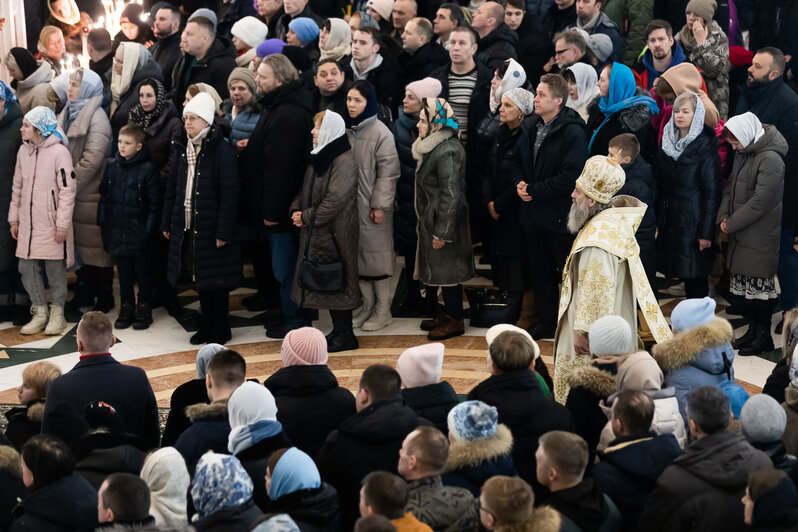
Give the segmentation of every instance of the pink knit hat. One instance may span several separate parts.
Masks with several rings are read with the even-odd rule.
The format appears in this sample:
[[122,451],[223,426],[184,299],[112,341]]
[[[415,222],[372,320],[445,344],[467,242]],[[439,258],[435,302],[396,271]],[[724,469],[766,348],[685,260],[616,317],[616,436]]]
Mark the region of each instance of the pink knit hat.
[[400,356],[397,362],[397,370],[405,387],[410,388],[436,384],[441,381],[444,352],[444,343],[433,343],[410,348],[404,351]]
[[423,100],[425,98],[437,98],[443,89],[440,81],[431,77],[427,77],[420,80],[410,83],[406,85],[406,90],[412,92],[419,100]]
[[323,365],[327,363],[328,358],[326,338],[320,330],[312,327],[305,327],[289,331],[283,341],[281,348],[281,356],[284,367],[298,365]]

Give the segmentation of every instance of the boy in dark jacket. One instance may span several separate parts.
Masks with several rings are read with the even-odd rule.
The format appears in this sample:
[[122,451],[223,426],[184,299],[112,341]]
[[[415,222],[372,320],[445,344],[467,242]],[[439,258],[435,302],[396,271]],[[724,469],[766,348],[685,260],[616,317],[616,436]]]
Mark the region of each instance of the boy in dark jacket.
[[450,410],[459,403],[456,393],[450,383],[441,380],[444,351],[445,347],[440,342],[413,347],[404,351],[397,361],[397,370],[401,377],[403,387],[401,393],[407,405],[419,415],[432,423],[440,430],[446,434],[447,428],[447,416]]
[[[133,324],[133,329],[147,329],[152,322],[151,307],[152,286],[150,268],[150,256],[147,245],[149,237],[154,231],[159,203],[159,191],[158,174],[150,163],[148,153],[142,150],[146,135],[139,125],[129,124],[121,128],[118,139],[118,154],[107,164],[100,188],[100,196],[97,219],[102,232],[104,249],[114,257],[117,264],[122,304],[119,315],[113,326],[122,330]],[[139,285],[138,305],[136,305],[133,284],[137,277]]]

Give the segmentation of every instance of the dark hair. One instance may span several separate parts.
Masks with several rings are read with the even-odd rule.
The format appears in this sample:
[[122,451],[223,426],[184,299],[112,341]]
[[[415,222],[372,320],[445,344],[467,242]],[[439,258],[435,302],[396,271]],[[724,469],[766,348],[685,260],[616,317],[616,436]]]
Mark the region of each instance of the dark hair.
[[568,90],[567,83],[561,74],[544,74],[540,79],[540,83],[546,84],[549,88],[554,98],[561,98],[562,100],[560,108],[564,108],[568,99]]
[[115,521],[125,522],[142,521],[148,517],[150,506],[150,491],[148,485],[137,475],[129,473],[115,473],[108,476],[105,480],[105,489],[102,494],[102,503],[104,507],[113,511]]
[[496,73],[498,77],[503,78],[509,68],[510,62],[509,58],[508,60],[503,61],[496,69]]
[[371,27],[366,27],[364,28],[362,27],[355,31],[369,34],[373,40],[373,44],[379,45],[381,49],[383,45],[383,37],[380,31],[375,28]]
[[349,87],[347,92],[353,90],[357,90],[364,99],[369,100],[371,93],[375,90],[372,84],[366,80],[355,80]]
[[645,28],[645,35],[647,40],[650,34],[654,31],[660,29],[664,29],[668,37],[670,38],[673,36],[673,32],[671,24],[668,21],[660,19],[654,19],[649,22]]
[[570,67],[567,67],[562,71],[560,73],[563,77],[565,79],[566,83],[576,83],[576,79],[574,74]]
[[657,95],[666,100],[675,99],[677,95],[675,91],[671,85],[664,76],[660,76],[655,91]]
[[269,455],[266,461],[266,469],[269,474],[272,475],[277,464],[282,457],[290,448],[286,447],[274,451]]
[[[152,87],[154,92],[157,97],[158,91],[158,87],[159,81],[152,77],[148,77],[141,82],[138,87],[139,91],[144,86],[148,86]],[[191,85],[197,88],[197,94],[199,90],[195,85]],[[195,93],[192,97],[197,95]]]
[[632,435],[640,435],[647,434],[650,430],[653,421],[655,409],[653,401],[646,393],[639,390],[626,390],[619,393],[613,405],[613,416],[622,422],[627,431]]
[[754,502],[789,478],[785,471],[778,469],[761,469],[750,474],[747,486],[750,499]]
[[451,2],[447,2],[440,5],[438,9],[444,9],[448,10],[450,14],[449,19],[450,21],[455,22],[457,27],[465,26],[466,24],[465,18],[462,10],[458,4]]
[[396,532],[396,529],[389,519],[381,515],[375,514],[361,517],[356,521],[354,528],[354,532]]
[[771,55],[773,61],[773,65],[774,69],[778,71],[780,75],[784,74],[786,70],[786,59],[784,53],[779,49],[775,47],[763,47],[756,51],[757,54],[764,53]]
[[409,494],[406,481],[397,475],[383,471],[374,471],[365,476],[362,482],[363,494],[365,504],[373,508],[375,512],[391,520],[400,518],[404,516]]
[[525,12],[526,12],[526,5],[524,0],[505,0],[505,6],[508,7],[521,10]]
[[39,434],[30,438],[22,447],[21,455],[26,467],[30,470],[33,475],[34,481],[33,490],[37,490],[50,485],[74,472],[76,463],[72,453],[67,445],[57,437],[46,434]]
[[335,64],[339,71],[343,72],[343,70],[339,62],[335,59],[331,57],[328,57],[324,59],[319,61],[316,66],[314,70],[317,74],[319,68],[323,65],[332,63]]
[[382,364],[368,366],[363,372],[359,384],[359,388],[367,391],[373,401],[377,401],[396,397],[400,395],[401,387],[401,378],[399,374],[393,367]]
[[195,23],[204,28],[214,37],[216,32],[214,23],[209,19],[205,17],[201,16],[197,16],[188,21],[189,22]]
[[215,384],[219,384],[228,387],[233,387],[238,386],[244,382],[246,374],[246,363],[244,358],[236,351],[229,349],[225,349],[214,354],[211,358],[207,365],[206,371],[212,378]]
[[460,32],[464,32],[469,33],[471,38],[472,44],[476,44],[479,40],[479,36],[477,32],[470,26],[466,25],[459,25],[451,31],[451,33]]
[[408,454],[416,456],[417,460],[423,464],[426,471],[441,472],[444,468],[448,459],[449,447],[449,441],[446,435],[436,428],[431,426],[420,426],[413,431],[414,435],[408,443]]
[[112,40],[109,32],[103,28],[96,28],[89,31],[87,38],[87,42],[99,52],[110,52],[112,48]]
[[181,14],[178,8],[174,5],[170,3],[166,2],[160,2],[152,8],[158,8],[154,11],[155,12],[151,11],[151,16],[157,16],[157,12],[163,9],[171,11],[171,17],[174,21],[175,18],[180,18]]
[[507,331],[498,335],[489,346],[489,352],[491,359],[498,370],[502,373],[530,369],[534,359],[534,348],[527,337],[517,332]]
[[119,136],[124,135],[132,137],[136,142],[140,144],[144,142],[146,138],[146,135],[142,128],[137,124],[130,122],[122,127],[119,132]]
[[621,153],[621,157],[629,156],[633,162],[639,154],[640,150],[640,145],[636,136],[631,133],[623,133],[610,139],[608,147],[620,149]]
[[695,422],[704,433],[712,434],[724,431],[729,425],[731,412],[729,399],[721,390],[714,386],[703,386],[693,391],[687,395],[687,417]]

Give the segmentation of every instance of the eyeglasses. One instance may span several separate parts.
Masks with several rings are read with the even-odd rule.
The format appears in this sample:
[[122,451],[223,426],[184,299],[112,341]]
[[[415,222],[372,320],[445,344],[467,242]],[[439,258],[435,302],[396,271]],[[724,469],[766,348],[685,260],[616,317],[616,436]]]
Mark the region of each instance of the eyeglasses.
[[201,118],[195,115],[184,115],[181,120],[185,123],[192,122],[200,119]]
[[569,51],[568,49],[563,49],[565,50],[555,50],[555,56],[558,56],[563,54]]

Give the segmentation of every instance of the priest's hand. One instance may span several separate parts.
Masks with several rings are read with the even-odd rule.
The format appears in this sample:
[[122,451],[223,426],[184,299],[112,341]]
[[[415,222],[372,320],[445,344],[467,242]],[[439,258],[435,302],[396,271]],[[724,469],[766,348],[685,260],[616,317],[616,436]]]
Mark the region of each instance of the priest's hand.
[[577,355],[590,355],[589,343],[589,339],[587,335],[576,332],[574,334],[574,350]]

